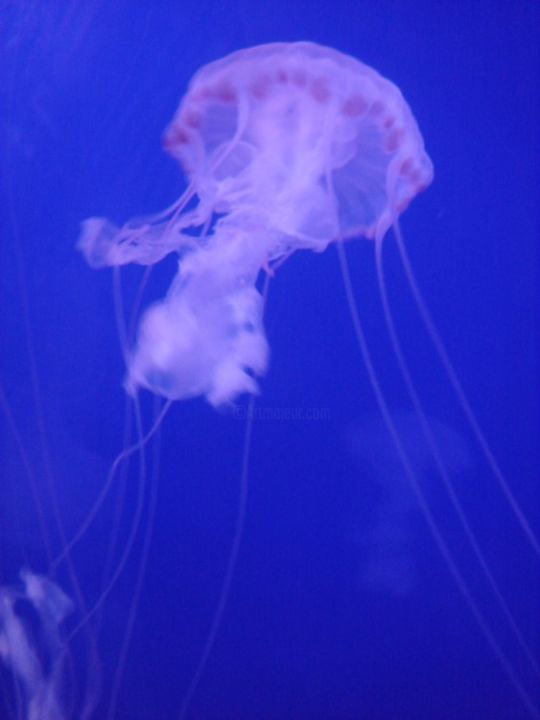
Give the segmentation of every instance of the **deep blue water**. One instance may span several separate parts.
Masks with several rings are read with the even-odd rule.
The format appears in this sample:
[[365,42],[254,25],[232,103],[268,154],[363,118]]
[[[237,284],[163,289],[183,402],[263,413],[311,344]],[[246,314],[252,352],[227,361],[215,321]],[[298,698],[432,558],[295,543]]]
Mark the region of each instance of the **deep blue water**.
[[[14,588],[21,566],[44,574],[64,544],[56,515],[68,539],[78,530],[124,442],[125,400],[122,359],[114,315],[112,273],[90,270],[75,249],[81,219],[100,214],[119,222],[166,207],[186,184],[177,165],[161,150],[160,137],[196,69],[236,49],[277,40],[312,40],[354,55],[397,83],[413,109],[435,167],[435,181],[405,212],[401,225],[422,290],[482,428],[533,528],[540,532],[539,489],[540,451],[538,198],[539,178],[539,8],[537,2],[295,2],[145,2],[1,3],[0,117],[1,189],[0,224],[0,365],[2,396],[0,451],[0,583]],[[234,580],[220,631],[186,719],[256,720],[514,720],[531,718],[457,588],[433,540],[378,413],[351,327],[335,248],[321,255],[299,253],[282,266],[270,286],[266,324],[272,351],[270,371],[262,381],[253,430],[246,522]],[[150,447],[143,517],[127,564],[104,603],[98,634],[95,614],[72,639],[65,697],[78,699],[86,682],[87,631],[97,638],[104,688],[96,718],[105,718],[142,556],[153,487],[158,489],[151,547],[121,683],[116,717],[128,720],[176,718],[211,625],[232,540],[238,506],[245,407],[218,413],[201,399],[174,404],[161,427],[159,468]],[[385,253],[389,291],[399,331],[435,437],[489,565],[530,648],[540,657],[540,562],[524,538],[473,437],[420,322],[389,233]],[[539,681],[507,625],[452,509],[407,398],[383,324],[370,241],[358,240],[347,246],[357,298],[371,349],[396,423],[426,497],[471,592],[524,690],[537,702]],[[136,512],[140,472],[134,459],[73,552],[72,567],[89,608],[100,595],[109,547],[117,548],[111,563],[118,562]],[[0,718],[19,717],[11,673],[1,669]],[[175,266],[169,259],[151,278],[144,301],[164,294]],[[133,300],[141,273],[129,268],[122,277],[126,300]],[[57,583],[74,599],[73,575],[65,561],[56,574]],[[63,626],[67,636],[85,616],[79,604]],[[144,426],[151,425],[152,400],[143,397]]]

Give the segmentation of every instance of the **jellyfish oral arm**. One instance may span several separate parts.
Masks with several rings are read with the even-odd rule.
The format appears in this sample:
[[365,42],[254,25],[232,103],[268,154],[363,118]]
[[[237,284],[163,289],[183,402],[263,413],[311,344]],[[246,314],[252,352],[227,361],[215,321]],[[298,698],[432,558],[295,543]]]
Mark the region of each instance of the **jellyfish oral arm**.
[[[185,256],[180,262],[177,278],[165,299],[151,306],[143,316],[136,346],[128,361],[127,391],[132,394],[139,387],[144,387],[169,399],[182,399],[203,394],[214,407],[232,401],[241,393],[257,393],[257,384],[253,376],[261,376],[266,370],[268,362],[268,347],[262,323],[263,299],[255,286],[260,260],[243,269],[234,260],[235,253],[228,247],[220,244],[221,239],[218,233],[209,247],[200,248]],[[240,253],[244,244],[240,237],[235,243]]]
[[182,216],[182,222],[174,221],[155,222],[151,219],[144,221],[133,221],[120,228],[105,218],[99,217],[88,218],[81,224],[81,232],[77,246],[90,267],[98,268],[136,263],[143,265],[153,265],[172,252],[180,251],[193,245],[194,239],[181,231],[185,228],[200,224],[198,218],[192,213]]

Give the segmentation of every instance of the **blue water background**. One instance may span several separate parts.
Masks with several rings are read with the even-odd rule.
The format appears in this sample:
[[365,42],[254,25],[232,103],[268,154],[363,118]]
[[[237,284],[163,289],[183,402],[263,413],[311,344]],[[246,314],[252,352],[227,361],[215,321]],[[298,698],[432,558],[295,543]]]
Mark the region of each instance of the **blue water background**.
[[[61,547],[47,484],[53,478],[67,538],[80,526],[124,440],[123,362],[115,323],[111,272],[90,270],[75,249],[81,219],[99,214],[119,222],[166,207],[186,186],[180,169],[161,149],[160,137],[196,69],[234,50],[270,41],[312,40],[354,55],[397,83],[413,109],[435,167],[435,181],[402,216],[403,232],[418,279],[471,403],[519,501],[538,531],[540,454],[538,201],[539,177],[538,3],[534,2],[295,2],[142,1],[130,3],[3,3],[1,46],[0,366],[2,385],[35,477],[54,553]],[[334,248],[322,255],[300,252],[285,264],[271,283],[266,316],[272,363],[261,385],[252,437],[247,514],[238,565],[222,626],[187,718],[211,720],[515,720],[529,717],[463,600],[434,543],[381,422],[353,334]],[[174,405],[162,426],[158,498],[151,550],[120,694],[118,717],[132,720],[176,717],[209,630],[232,541],[238,504],[245,407],[218,413],[200,399]],[[479,451],[420,323],[390,235],[384,251],[389,292],[414,377],[452,477],[498,582],[532,648],[539,649],[540,565],[521,534]],[[539,687],[497,608],[448,501],[411,410],[383,324],[370,241],[357,240],[347,246],[359,308],[388,399],[421,484],[471,590],[524,686],[535,697]],[[34,501],[13,431],[4,411],[1,428],[0,535],[1,583],[14,585],[21,565],[46,573],[47,562]],[[116,507],[123,507],[119,545],[125,540],[136,503],[137,467],[131,464],[125,494],[116,489],[72,558],[89,603],[98,595]],[[104,707],[140,560],[146,516],[126,568],[106,602],[100,648],[105,680]],[[144,301],[163,295],[175,268],[170,258],[152,277]],[[3,718],[13,709],[9,673],[1,671]],[[122,278],[127,297],[132,299],[141,273],[128,269]],[[65,566],[57,579],[71,593]],[[148,426],[152,409],[147,397],[143,408]],[[43,405],[41,426],[35,388]]]

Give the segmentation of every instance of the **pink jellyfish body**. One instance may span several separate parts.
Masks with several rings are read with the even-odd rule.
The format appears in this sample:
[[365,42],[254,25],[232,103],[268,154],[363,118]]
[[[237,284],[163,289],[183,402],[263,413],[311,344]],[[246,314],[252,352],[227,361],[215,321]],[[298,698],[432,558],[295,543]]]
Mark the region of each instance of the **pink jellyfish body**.
[[[79,246],[93,267],[130,263],[154,264],[171,251],[179,252],[179,270],[166,297],[149,308],[142,318],[135,347],[129,354],[126,387],[131,393],[141,386],[172,400],[203,395],[215,406],[233,400],[241,393],[258,391],[254,377],[265,373],[268,362],[268,347],[262,323],[263,300],[255,285],[260,270],[300,248],[322,251],[332,242],[354,237],[381,238],[416,194],[430,183],[434,171],[413,115],[397,87],[364,64],[337,51],[308,42],[270,44],[239,51],[206,66],[196,74],[164,136],[164,146],[181,164],[189,179],[189,186],[178,202],[162,214],[116,227],[102,217],[85,220]],[[194,209],[185,209],[195,195],[199,201]]]

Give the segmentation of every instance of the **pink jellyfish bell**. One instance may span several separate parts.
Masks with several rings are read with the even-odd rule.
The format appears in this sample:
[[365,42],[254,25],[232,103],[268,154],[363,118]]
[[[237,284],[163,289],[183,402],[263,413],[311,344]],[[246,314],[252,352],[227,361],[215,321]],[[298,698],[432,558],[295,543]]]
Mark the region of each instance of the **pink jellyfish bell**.
[[[215,406],[233,400],[240,394],[257,392],[255,377],[267,371],[268,347],[262,323],[262,297],[254,285],[261,269],[299,248],[323,251],[330,242],[354,237],[381,238],[416,194],[429,184],[434,173],[413,115],[397,87],[364,64],[337,51],[308,42],[268,44],[240,51],[205,66],[195,75],[164,137],[165,149],[181,163],[189,179],[189,187],[177,203],[160,215],[130,222],[120,229],[100,217],[85,221],[79,245],[88,262],[95,267],[129,263],[154,264],[171,251],[179,252],[179,269],[166,298],[150,307],[142,318],[135,347],[128,357],[127,389],[131,392],[142,386],[171,400],[203,395]],[[195,195],[199,199],[195,209],[184,209]]]

